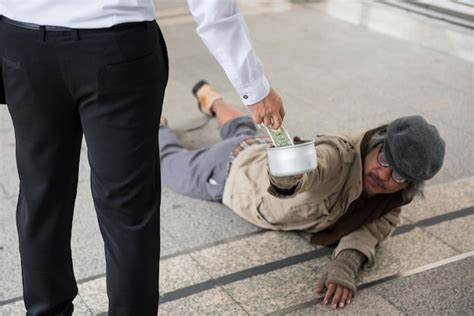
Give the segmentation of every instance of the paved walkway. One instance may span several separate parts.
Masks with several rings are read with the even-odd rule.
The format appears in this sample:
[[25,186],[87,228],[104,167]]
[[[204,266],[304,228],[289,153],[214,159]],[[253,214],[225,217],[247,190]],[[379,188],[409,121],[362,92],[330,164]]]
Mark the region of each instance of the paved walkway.
[[[471,29],[413,13],[378,2],[273,1],[241,2],[257,53],[264,62],[269,80],[285,99],[287,113],[285,125],[292,134],[312,138],[317,132],[360,132],[403,115],[421,114],[436,125],[447,142],[446,162],[441,172],[428,184],[426,198],[403,209],[403,223],[378,252],[378,266],[374,271],[364,272],[359,281],[360,291],[351,305],[335,313],[329,310],[312,291],[318,271],[328,262],[332,249],[311,246],[299,234],[262,231],[240,219],[222,205],[189,199],[164,189],[162,196],[161,225],[161,242],[160,315],[242,314],[301,315],[324,314],[444,314],[473,315],[474,245],[472,238],[474,223],[474,153],[473,34]],[[205,78],[216,86],[227,100],[238,104],[238,98],[219,67],[195,34],[194,26],[183,1],[159,1],[159,17],[170,51],[171,74],[164,107],[164,113],[185,144],[194,148],[208,145],[218,140],[217,126],[214,121],[194,133],[184,133],[187,128],[201,124],[204,118],[196,109],[190,90],[195,81]],[[89,171],[85,145],[82,152],[79,189],[74,220],[72,249],[80,293],[76,300],[76,315],[101,315],[107,310],[105,287],[103,248],[89,191]],[[18,188],[14,154],[14,136],[6,106],[0,106],[0,315],[19,315],[24,313],[14,211]]]

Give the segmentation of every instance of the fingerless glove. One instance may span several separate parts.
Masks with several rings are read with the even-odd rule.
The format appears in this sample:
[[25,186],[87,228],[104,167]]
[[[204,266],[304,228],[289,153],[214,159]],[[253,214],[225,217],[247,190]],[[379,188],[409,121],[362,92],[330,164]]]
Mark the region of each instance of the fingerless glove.
[[363,262],[366,258],[361,252],[351,249],[341,251],[337,257],[329,264],[323,273],[318,283],[318,284],[323,284],[327,287],[330,283],[334,283],[340,285],[349,289],[350,289],[354,295],[357,289],[356,284],[356,278],[360,267]]

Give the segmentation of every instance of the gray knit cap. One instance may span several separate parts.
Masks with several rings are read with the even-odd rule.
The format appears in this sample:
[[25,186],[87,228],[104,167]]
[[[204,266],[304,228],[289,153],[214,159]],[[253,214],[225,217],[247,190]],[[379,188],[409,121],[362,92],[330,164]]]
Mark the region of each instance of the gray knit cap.
[[405,178],[409,180],[427,180],[433,177],[440,169],[443,163],[445,152],[445,142],[440,136],[436,127],[428,123],[423,117],[417,115],[399,118],[388,125],[383,150],[386,158],[391,168]]

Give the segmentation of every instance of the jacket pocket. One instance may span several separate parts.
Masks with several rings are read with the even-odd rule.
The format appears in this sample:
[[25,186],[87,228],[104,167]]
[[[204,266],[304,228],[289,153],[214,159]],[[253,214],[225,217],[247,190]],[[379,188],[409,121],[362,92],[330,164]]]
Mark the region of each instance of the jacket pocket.
[[5,66],[9,67],[16,70],[20,69],[20,61],[14,61],[9,59],[5,57],[3,57],[2,60],[2,68],[6,68]]
[[8,98],[8,105],[13,119],[18,119],[18,115],[17,111],[11,111],[14,109],[22,109],[26,112],[25,101],[25,91],[29,91],[30,87],[30,81],[22,63],[18,59],[17,61],[4,57],[1,59],[0,72],[1,70],[0,77],[0,104],[6,104]]

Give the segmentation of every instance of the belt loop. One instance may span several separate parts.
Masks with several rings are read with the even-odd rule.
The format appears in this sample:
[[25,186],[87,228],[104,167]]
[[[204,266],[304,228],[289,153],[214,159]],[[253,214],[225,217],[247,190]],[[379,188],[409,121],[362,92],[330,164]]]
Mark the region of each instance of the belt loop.
[[40,41],[45,41],[46,35],[46,30],[45,26],[39,26],[39,37]]
[[80,39],[79,34],[79,30],[75,29],[72,29],[71,31],[72,37],[74,41],[78,41]]
[[147,33],[149,34],[153,34],[153,22],[149,21],[144,22],[146,23]]

